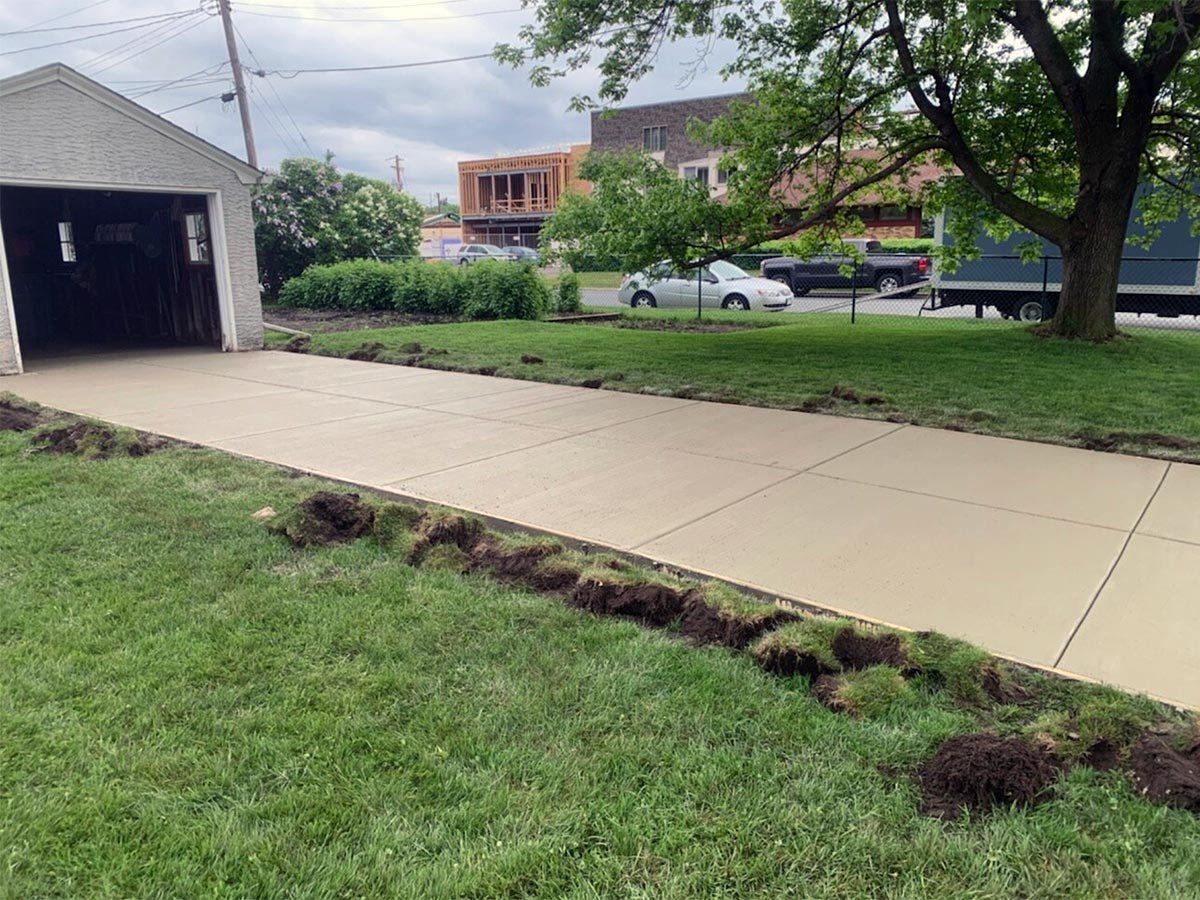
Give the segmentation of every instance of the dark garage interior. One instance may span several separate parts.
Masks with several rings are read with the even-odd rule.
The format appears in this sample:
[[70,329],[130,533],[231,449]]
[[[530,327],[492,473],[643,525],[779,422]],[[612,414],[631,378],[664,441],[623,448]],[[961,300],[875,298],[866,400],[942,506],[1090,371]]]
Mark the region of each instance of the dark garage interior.
[[221,346],[221,324],[206,199],[203,195],[0,186],[0,220],[7,259],[18,338],[24,355],[46,355],[102,346],[191,344]]

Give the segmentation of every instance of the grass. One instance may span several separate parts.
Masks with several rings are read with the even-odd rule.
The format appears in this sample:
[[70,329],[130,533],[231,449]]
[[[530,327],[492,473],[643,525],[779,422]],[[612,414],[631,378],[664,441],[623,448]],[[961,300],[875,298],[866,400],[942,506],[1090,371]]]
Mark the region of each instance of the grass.
[[[808,315],[793,317],[712,312],[705,320],[773,326],[722,333],[687,333],[531,322],[485,322],[318,334],[313,338],[312,351],[341,356],[372,340],[393,348],[413,341],[449,352],[429,359],[427,365],[468,370],[494,366],[500,376],[573,384],[600,378],[609,389],[714,399],[759,406],[793,408],[819,402],[827,413],[899,418],[920,424],[1045,441],[1079,443],[1083,437],[1127,433],[1118,443],[1124,449],[1148,449],[1138,435],[1158,433],[1200,442],[1200,406],[1193,402],[1200,377],[1200,335],[1143,332],[1102,345],[1043,339],[1012,323],[926,321],[870,315],[852,327],[843,316]],[[887,403],[871,407],[829,398],[835,384],[884,398]],[[691,319],[687,311],[626,312],[630,319]],[[1148,448],[1183,459],[1200,459],[1200,446],[1178,449]],[[524,353],[540,357],[545,363],[528,365],[519,362]]]
[[581,288],[588,289],[617,289],[620,285],[623,273],[617,272],[578,272],[577,275]]
[[[887,705],[861,678],[849,690],[877,719],[836,716],[811,697],[802,679],[769,678],[745,655],[698,649],[626,622],[597,618],[484,578],[405,564],[407,533],[330,548],[296,549],[251,515],[268,504],[282,512],[323,483],[211,451],[175,447],[143,458],[93,461],[28,452],[28,436],[0,433],[0,848],[0,897],[65,897],[732,898],[1191,897],[1200,889],[1200,824],[1189,814],[1144,803],[1117,772],[1070,771],[1048,802],[1032,810],[1000,810],[983,822],[946,824],[918,815],[916,790],[906,775],[941,739],[976,727],[972,710],[917,682]],[[1066,707],[1082,693],[1143,711],[1153,705],[1095,688],[1056,682]]]

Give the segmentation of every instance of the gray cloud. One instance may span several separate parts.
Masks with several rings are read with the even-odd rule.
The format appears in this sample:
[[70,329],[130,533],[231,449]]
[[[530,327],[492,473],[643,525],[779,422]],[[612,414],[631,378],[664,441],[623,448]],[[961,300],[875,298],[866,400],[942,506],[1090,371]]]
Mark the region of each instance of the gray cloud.
[[[340,167],[379,177],[391,177],[390,156],[403,156],[407,188],[422,202],[435,192],[456,196],[456,161],[588,140],[588,116],[566,111],[573,95],[595,93],[599,79],[595,70],[582,70],[541,89],[530,87],[526,72],[510,70],[487,59],[405,70],[250,78],[251,102],[260,163],[272,168],[289,155],[334,152]],[[528,11],[472,18],[381,23],[320,21],[317,17],[402,18],[461,15],[516,7],[520,0],[473,0],[439,5],[398,1],[394,9],[330,11],[339,6],[383,5],[325,0],[274,6],[283,0],[263,0],[261,5],[234,6],[234,20],[262,67],[268,70],[392,64],[485,53],[498,42],[514,40],[520,26],[532,18]],[[0,77],[59,60],[125,94],[135,94],[147,81],[173,79],[222,63],[226,57],[220,21],[216,18],[174,22],[30,52],[0,56]],[[697,41],[665,47],[655,72],[633,88],[628,102],[646,102],[738,90],[741,84],[722,82],[717,70],[735,52],[727,45],[716,43],[698,69],[693,63],[705,48]],[[212,98],[232,88],[228,79],[206,84],[180,85],[142,97],[137,101],[160,113],[199,100],[198,104],[166,113],[171,120],[234,153],[245,156],[235,105]],[[177,1],[164,8],[141,0],[104,0],[95,7],[41,26],[75,25],[194,9],[196,5]],[[82,0],[46,0],[33,7],[0,9],[0,32],[21,29],[88,5]],[[0,37],[0,52],[81,37],[91,32],[74,30]],[[302,14],[308,19],[277,18],[253,13]],[[257,69],[257,62],[243,51],[243,63]]]

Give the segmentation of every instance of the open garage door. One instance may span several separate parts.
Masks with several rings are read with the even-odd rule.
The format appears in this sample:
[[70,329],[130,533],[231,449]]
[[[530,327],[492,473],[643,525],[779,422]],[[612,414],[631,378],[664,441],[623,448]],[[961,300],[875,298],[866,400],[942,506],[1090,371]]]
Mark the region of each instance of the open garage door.
[[25,359],[98,349],[177,344],[222,346],[222,327],[207,202],[205,195],[0,186],[0,219],[18,340]]

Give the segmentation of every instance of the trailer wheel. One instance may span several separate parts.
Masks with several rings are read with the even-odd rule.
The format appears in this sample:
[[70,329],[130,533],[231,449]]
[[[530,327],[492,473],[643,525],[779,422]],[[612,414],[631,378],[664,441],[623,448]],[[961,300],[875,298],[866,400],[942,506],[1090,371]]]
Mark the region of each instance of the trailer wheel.
[[1042,321],[1042,304],[1040,299],[1027,299],[1019,303],[1016,308],[1014,316],[1018,321],[1033,323]]

